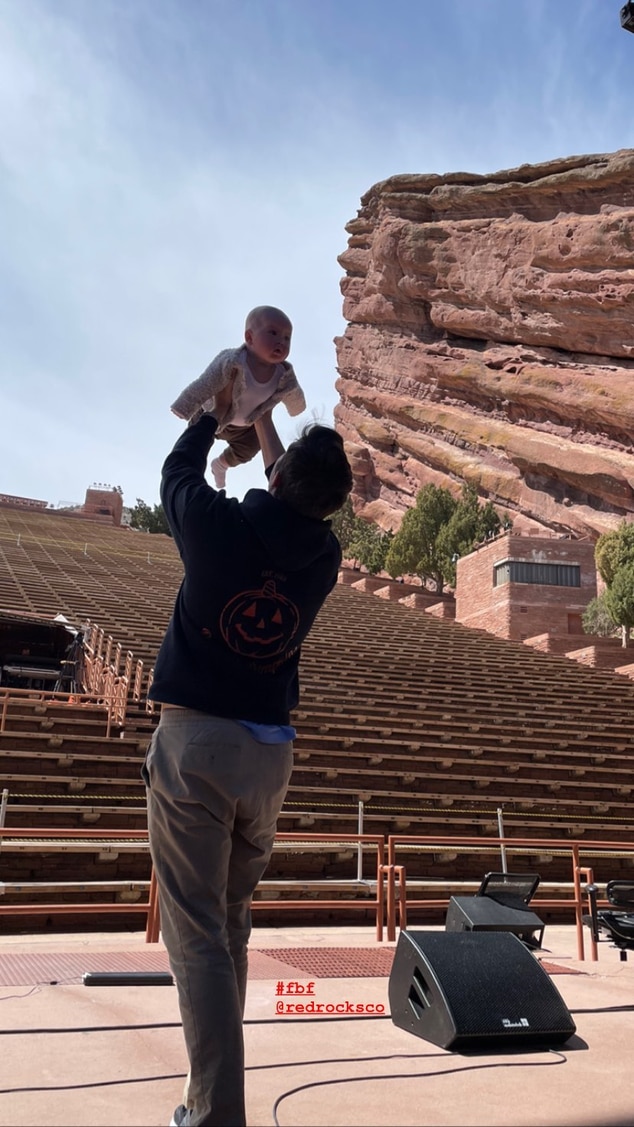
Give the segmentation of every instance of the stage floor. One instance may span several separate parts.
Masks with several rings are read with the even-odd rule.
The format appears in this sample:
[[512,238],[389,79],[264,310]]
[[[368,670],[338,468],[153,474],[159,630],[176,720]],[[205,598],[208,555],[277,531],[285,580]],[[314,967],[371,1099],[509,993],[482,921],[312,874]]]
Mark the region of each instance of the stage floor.
[[[248,1122],[251,1127],[274,1125],[274,1105],[280,1127],[392,1125],[396,1127],[562,1125],[613,1127],[634,1124],[634,954],[624,963],[606,942],[599,946],[599,962],[577,961],[575,927],[548,925],[539,957],[576,1021],[577,1033],[561,1048],[465,1055],[450,1052],[394,1026],[389,1018],[388,981],[395,944],[376,944],[373,927],[257,928],[253,932],[245,1029]],[[0,1127],[17,1124],[35,1127],[153,1127],[168,1123],[181,1095],[186,1065],[174,986],[84,987],[81,974],[88,971],[167,970],[163,945],[145,946],[141,933],[85,934],[0,937]],[[297,1014],[295,1007],[310,1000],[324,1009]],[[378,1008],[378,1015],[357,1012],[370,1006]]]

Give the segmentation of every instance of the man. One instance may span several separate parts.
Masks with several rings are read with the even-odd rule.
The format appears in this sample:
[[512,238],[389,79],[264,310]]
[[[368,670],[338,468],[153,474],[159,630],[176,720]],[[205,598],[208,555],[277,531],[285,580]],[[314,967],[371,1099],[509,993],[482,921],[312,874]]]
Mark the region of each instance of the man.
[[353,485],[341,438],[331,428],[311,426],[284,452],[269,411],[255,423],[269,481],[269,490],[250,490],[241,503],[208,486],[203,475],[218,423],[212,414],[187,427],[163,466],[161,499],[184,565],[184,577],[157,661],[150,696],[164,704],[143,771],[147,786],[150,845],[158,883],[163,937],[177,986],[190,1069],[183,1104],[174,1111],[173,1125],[239,1127],[245,1124],[243,1018],[253,891],[267,867],[292,767],[292,729],[288,714],[298,703],[298,667],[301,645],[336,579],[342,552],[326,518],[341,507]]

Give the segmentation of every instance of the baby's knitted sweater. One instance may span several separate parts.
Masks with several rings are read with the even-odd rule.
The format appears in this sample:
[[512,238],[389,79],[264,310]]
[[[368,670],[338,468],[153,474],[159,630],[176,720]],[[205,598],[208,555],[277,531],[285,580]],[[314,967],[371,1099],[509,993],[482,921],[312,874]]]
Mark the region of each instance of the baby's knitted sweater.
[[[237,349],[224,350],[217,355],[200,377],[185,388],[172,405],[171,410],[180,418],[195,422],[203,413],[213,413],[216,394],[233,381],[234,386],[231,406],[222,418],[218,418],[219,430],[232,423],[237,407],[246,390],[248,363],[248,350],[246,344]],[[304,394],[296,378],[292,365],[285,361],[277,365],[281,373],[275,391],[246,416],[243,425],[250,425],[259,417],[278,403],[283,402],[291,416],[297,416],[307,409]]]

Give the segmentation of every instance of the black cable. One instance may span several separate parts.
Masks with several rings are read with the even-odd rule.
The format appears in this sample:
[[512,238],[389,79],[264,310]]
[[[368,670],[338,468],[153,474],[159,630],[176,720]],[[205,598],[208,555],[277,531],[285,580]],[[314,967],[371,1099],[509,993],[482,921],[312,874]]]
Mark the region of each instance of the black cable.
[[[0,1089],[0,1095],[12,1095],[24,1093],[72,1091],[140,1083],[152,1083],[185,1078],[186,1073],[169,1074],[96,1081],[74,1084],[26,1086]],[[458,1068],[423,1074],[389,1074],[376,1076],[352,1077],[313,1082],[298,1087],[283,1093],[277,1098],[273,1110],[275,1125],[279,1127],[276,1112],[279,1105],[285,1098],[306,1089],[340,1083],[379,1079],[402,1079],[449,1074],[474,1069],[498,1067],[512,1067],[510,1063],[495,1062],[481,1065],[467,1065]],[[259,1071],[263,1069],[297,1067],[305,1067],[312,1065],[342,1063],[343,1058],[334,1058],[308,1061],[299,1061],[247,1067],[246,1071]],[[422,1054],[390,1054],[378,1056],[357,1058],[344,1058],[362,1063],[379,1060],[402,1059],[420,1059]],[[446,1055],[442,1053],[425,1054],[425,1059]],[[557,1063],[562,1063],[567,1059],[563,1054],[557,1053],[560,1059]],[[526,1066],[532,1062],[525,1062],[522,1066]]]
[[402,1079],[409,1080],[417,1078],[423,1079],[435,1076],[444,1076],[466,1071],[473,1071],[483,1069],[513,1067],[531,1067],[548,1065],[566,1063],[567,1059],[565,1055],[554,1050],[547,1050],[560,1058],[554,1062],[526,1062],[517,1064],[513,1062],[494,1062],[475,1065],[467,1065],[449,1069],[417,1074],[392,1074],[346,1077],[310,1082],[284,1092],[277,1098],[273,1106],[272,1113],[275,1127],[280,1127],[277,1111],[282,1101],[294,1094],[314,1088],[346,1083],[353,1083],[380,1080],[391,1080]]
[[[45,986],[55,986],[76,983],[78,975],[65,980],[48,980],[35,983],[25,994],[13,994],[0,997],[0,1001],[15,999],[25,998],[40,990]],[[0,1030],[0,1034],[6,1032],[5,1030]]]
[[[0,1028],[0,1036],[43,1034],[49,1035],[71,1033],[120,1032],[134,1030],[181,1028],[183,1024],[179,1021],[172,1022],[156,1022],[136,1024],[66,1027],[31,1027],[23,1029],[12,1029]],[[379,1014],[375,1015],[336,1015],[312,1018],[304,1017],[281,1019],[277,1017],[265,1019],[245,1019],[243,1025],[259,1025],[274,1024],[278,1026],[289,1024],[324,1023],[340,1021],[364,1021],[391,1020],[391,1014]],[[634,1005],[619,1005],[610,1007],[575,1009],[568,1010],[572,1015],[630,1012],[634,1012]],[[56,985],[60,983],[44,983],[35,985],[24,995],[10,995],[0,998],[0,1001],[16,998],[26,998],[44,985]]]
[[[169,1074],[161,1076],[141,1077],[66,1085],[34,1086],[0,1089],[0,1095],[13,1095],[29,1092],[68,1091],[179,1079],[183,1079],[186,1074]],[[293,1095],[314,1088],[343,1083],[352,1083],[369,1080],[408,1079],[416,1078],[417,1074],[386,1074],[381,1075],[346,1077],[310,1082],[284,1092],[275,1100],[272,1111],[275,1127],[280,1127],[276,1112],[283,1101]],[[159,1022],[134,1025],[51,1028],[20,1030],[0,1030],[0,1034],[16,1035],[20,1034],[123,1031],[158,1028],[180,1028],[181,1022]],[[300,1017],[281,1020],[277,1017],[266,1019],[246,1019],[243,1025],[286,1024],[344,1021],[391,1020],[391,1014],[373,1015],[341,1015],[313,1018]],[[532,1062],[494,1062],[486,1064],[467,1065],[450,1069],[418,1074],[419,1077],[447,1075],[465,1071],[504,1067],[525,1067]],[[5,996],[2,1000],[27,997],[47,985],[60,985],[77,981],[75,976],[70,979],[36,983],[26,994]],[[418,1059],[421,1054],[393,1054],[385,1056],[361,1058],[359,1062],[389,1059]],[[341,1063],[341,1058],[305,1062],[289,1062],[282,1067],[295,1067],[311,1065]],[[634,1010],[634,1006],[608,1007],[603,1010],[577,1010],[572,1013],[616,1012]],[[277,1064],[249,1067],[247,1071],[281,1067]],[[564,1063],[568,1058],[554,1050],[547,1050],[559,1058],[556,1063]],[[425,1054],[425,1059],[429,1059],[429,1054]]]
[[[0,999],[0,1001],[15,999],[19,999],[28,997],[32,994],[40,990],[42,984],[35,984],[26,993],[22,994],[15,994],[4,996]],[[6,1032],[5,1030],[0,1030],[0,1034]]]
[[619,1012],[630,1012],[634,1011],[634,1005],[619,1005],[608,1007],[580,1009],[570,1010],[569,1012],[576,1015],[581,1014],[593,1014]]
[[[446,1075],[465,1071],[504,1067],[525,1067],[533,1062],[494,1062],[485,1064],[471,1064],[429,1073],[411,1074],[393,1074],[347,1077],[310,1082],[286,1091],[276,1098],[272,1111],[275,1127],[280,1127],[277,1111],[282,1102],[294,1094],[313,1088],[343,1083],[352,1083],[369,1080],[408,1079],[419,1077]],[[28,1086],[0,1089],[0,1095],[15,1095],[28,1092],[46,1092],[83,1090],[128,1084],[153,1083],[165,1080],[183,1079],[186,1074],[167,1074],[159,1076],[139,1077],[89,1082],[71,1085]],[[0,1030],[0,1034],[13,1034],[125,1031],[136,1029],[179,1028],[180,1022],[159,1022],[134,1025],[52,1028],[21,1030]],[[351,1021],[349,1016],[338,1015],[321,1018],[310,1018],[300,1017],[281,1021],[277,1018],[245,1020],[244,1025],[279,1024],[294,1024],[298,1022],[316,1022]],[[349,1058],[360,1062],[396,1059],[420,1059],[421,1054],[390,1054],[386,1056],[355,1058]],[[75,976],[68,980],[37,983],[26,994],[5,996],[2,1000],[27,997],[47,985],[56,985],[77,981]],[[342,1057],[312,1061],[287,1062],[283,1067],[305,1067],[309,1064],[313,1065],[341,1063]],[[392,1019],[390,1014],[354,1016],[352,1020],[365,1020]],[[247,1067],[246,1072],[281,1067],[276,1064]],[[632,1010],[634,1006],[622,1007],[610,1007],[603,1011],[595,1010],[575,1012],[610,1012],[623,1009]],[[555,1063],[564,1063],[567,1058],[554,1050],[548,1050],[560,1059]],[[444,1055],[444,1053],[425,1054],[425,1058]]]
[[[80,1027],[44,1027],[24,1029],[0,1029],[0,1035],[77,1033],[138,1030],[158,1028],[180,1028],[183,1023],[179,1022],[159,1022],[143,1024],[133,1024]],[[243,1025],[255,1025],[274,1024],[278,1026],[289,1024],[323,1023],[339,1021],[358,1021],[391,1020],[391,1014],[379,1014],[375,1015],[339,1015],[314,1018],[300,1017],[281,1019],[277,1017],[266,1019],[244,1019]],[[0,1001],[12,998],[25,998],[44,985],[56,985],[57,983],[36,984],[24,995],[10,995],[0,999]]]
[[245,1068],[245,1072],[254,1072],[274,1069],[300,1067],[304,1068],[311,1065],[354,1063],[363,1064],[376,1061],[401,1059],[426,1060],[436,1057],[446,1057],[446,1051],[432,1053],[402,1053],[386,1054],[360,1057],[356,1056],[350,1057],[322,1058],[315,1060],[287,1061],[260,1065],[250,1065]]
[[[182,1022],[160,1022],[141,1024],[107,1025],[83,1027],[45,1027],[22,1029],[0,1029],[0,1035],[8,1035],[12,1036],[19,1035],[46,1034],[45,1035],[72,1033],[94,1033],[116,1031],[145,1030],[157,1028],[181,1028]],[[29,995],[15,995],[10,997],[26,997]]]
[[130,1084],[146,1083],[166,1080],[185,1079],[186,1073],[154,1076],[128,1078],[112,1080],[104,1080],[74,1084],[30,1086],[0,1089],[0,1095],[42,1092],[56,1092],[89,1089]]

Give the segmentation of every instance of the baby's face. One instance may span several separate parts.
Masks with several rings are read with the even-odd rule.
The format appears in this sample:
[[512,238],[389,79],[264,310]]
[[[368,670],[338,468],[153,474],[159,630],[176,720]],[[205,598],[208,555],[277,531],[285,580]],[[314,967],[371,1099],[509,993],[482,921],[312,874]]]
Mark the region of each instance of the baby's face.
[[265,315],[254,326],[246,331],[245,339],[250,351],[262,361],[269,364],[276,364],[286,359],[290,351],[292,331],[292,325],[287,319],[271,315]]

